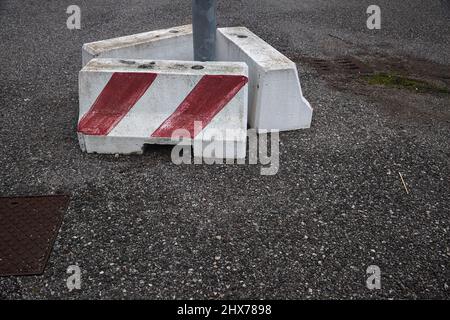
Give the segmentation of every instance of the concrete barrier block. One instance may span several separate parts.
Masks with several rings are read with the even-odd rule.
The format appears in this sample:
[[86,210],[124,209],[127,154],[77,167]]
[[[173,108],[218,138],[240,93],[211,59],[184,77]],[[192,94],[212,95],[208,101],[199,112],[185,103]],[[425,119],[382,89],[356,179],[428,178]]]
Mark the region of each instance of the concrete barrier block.
[[132,59],[150,59],[173,60],[184,60],[188,61],[193,60],[193,46],[192,25],[185,25],[167,29],[153,31],[105,40],[84,44],[82,48],[82,63],[84,67],[92,58],[109,58]]
[[[211,62],[207,63],[180,61],[105,59],[93,59],[80,71],[79,80],[80,111],[77,131],[82,150],[91,153],[121,154],[142,153],[145,144],[177,144],[180,140],[173,134],[178,133],[194,145],[194,157],[233,159],[241,159],[246,157],[247,114],[248,96],[248,69],[246,63],[234,62]],[[213,144],[217,146],[224,146],[223,150],[218,147],[212,148]]]
[[303,96],[297,69],[295,63],[279,52],[263,40],[244,27],[218,28],[217,41],[217,60],[222,61],[236,61],[247,62],[249,69],[249,122],[250,126],[259,130],[291,130],[309,128],[311,124],[313,110],[308,102]]

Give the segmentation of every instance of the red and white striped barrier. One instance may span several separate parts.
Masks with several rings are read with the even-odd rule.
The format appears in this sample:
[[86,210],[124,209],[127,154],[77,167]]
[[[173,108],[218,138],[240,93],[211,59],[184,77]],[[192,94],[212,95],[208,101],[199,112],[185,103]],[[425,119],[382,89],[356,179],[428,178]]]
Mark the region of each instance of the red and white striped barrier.
[[[231,28],[220,28],[217,32],[217,57],[219,61],[226,61],[243,62],[247,64],[249,72],[248,99],[248,122],[250,126],[260,131],[271,130],[293,130],[311,127],[313,110],[303,94],[297,70],[295,63],[246,28],[242,27],[233,27]],[[106,40],[88,43],[83,46],[83,66],[93,58],[147,59],[180,60],[189,61],[193,60],[193,46],[192,25],[187,25],[168,29],[159,30]]]
[[[79,80],[80,112],[77,130],[81,148],[89,153],[123,154],[142,153],[144,144],[177,144],[181,135],[194,143],[198,142],[201,148],[194,148],[194,157],[221,158],[245,158],[246,150],[247,98],[248,69],[244,63],[206,63],[178,61],[132,60],[109,59],[93,59],[80,71]],[[224,147],[223,153],[216,148],[214,154],[205,155],[203,152],[211,142]]]

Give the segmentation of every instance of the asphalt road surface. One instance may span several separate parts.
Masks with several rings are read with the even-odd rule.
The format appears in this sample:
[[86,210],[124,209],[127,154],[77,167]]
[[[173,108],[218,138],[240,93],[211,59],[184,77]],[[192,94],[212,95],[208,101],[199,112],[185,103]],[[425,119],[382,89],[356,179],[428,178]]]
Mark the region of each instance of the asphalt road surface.
[[[406,74],[417,76],[416,67],[423,64],[423,70],[438,70],[430,78],[448,86],[450,57],[450,7],[448,1],[408,1],[376,0],[382,11],[382,30],[368,30],[366,8],[375,1],[357,0],[234,0],[220,1],[218,21],[221,26],[246,26],[297,62],[305,95],[315,110],[312,129],[281,133],[280,170],[276,176],[260,176],[261,165],[173,165],[170,160],[170,148],[156,148],[141,156],[88,155],[80,151],[76,134],[78,110],[78,72],[81,67],[81,45],[87,42],[190,23],[190,0],[134,0],[118,2],[102,0],[76,0],[22,1],[0,0],[1,41],[0,62],[0,196],[70,193],[71,202],[45,272],[42,276],[0,278],[0,298],[111,298],[190,299],[266,298],[270,299],[449,298],[450,130],[450,97],[445,93],[413,91],[364,85],[364,80],[340,75],[325,75],[307,62],[311,57],[330,61],[341,56],[351,56],[381,68],[388,66],[390,61],[403,61]],[[66,288],[67,267],[76,264],[82,269],[82,288],[71,292]],[[68,30],[66,8],[72,4],[78,4],[82,11],[82,30]],[[368,290],[366,269],[371,265],[380,266],[382,290]],[[399,173],[403,175],[409,195],[400,180]]]

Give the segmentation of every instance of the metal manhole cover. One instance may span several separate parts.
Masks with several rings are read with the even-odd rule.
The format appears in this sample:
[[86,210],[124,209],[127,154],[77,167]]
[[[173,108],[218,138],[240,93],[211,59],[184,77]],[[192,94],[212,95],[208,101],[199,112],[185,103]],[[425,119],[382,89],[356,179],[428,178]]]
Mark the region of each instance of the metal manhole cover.
[[34,275],[43,273],[52,248],[62,222],[63,213],[67,208],[69,200],[68,196],[59,195],[55,196],[17,197],[0,197],[0,276],[25,275]]

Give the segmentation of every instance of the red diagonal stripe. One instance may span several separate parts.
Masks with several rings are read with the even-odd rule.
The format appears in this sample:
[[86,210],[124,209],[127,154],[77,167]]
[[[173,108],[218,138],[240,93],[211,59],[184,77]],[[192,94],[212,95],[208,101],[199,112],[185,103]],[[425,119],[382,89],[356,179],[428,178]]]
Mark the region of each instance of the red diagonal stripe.
[[142,96],[157,77],[157,74],[151,73],[114,73],[111,78],[90,109],[82,118],[78,125],[78,132],[89,135],[103,136],[109,134],[112,130],[125,116]]
[[174,130],[181,129],[189,130],[192,139],[194,137],[194,122],[199,120],[202,124],[202,129],[206,127],[211,121],[233,98],[248,81],[248,77],[242,76],[205,75],[171,116],[163,122],[161,126],[150,136],[155,137],[170,138]]

